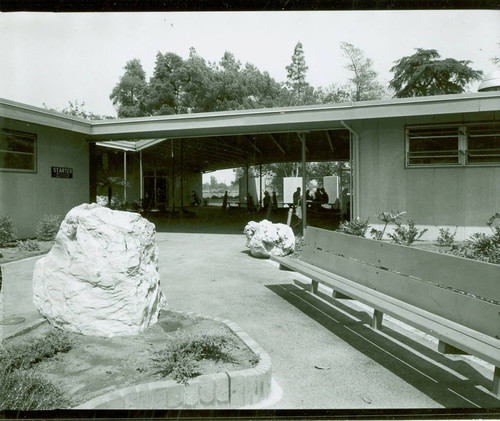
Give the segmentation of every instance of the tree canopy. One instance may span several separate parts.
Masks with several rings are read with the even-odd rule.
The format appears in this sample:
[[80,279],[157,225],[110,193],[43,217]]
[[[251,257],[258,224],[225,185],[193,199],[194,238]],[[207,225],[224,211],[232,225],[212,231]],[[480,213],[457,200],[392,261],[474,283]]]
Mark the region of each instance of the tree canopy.
[[395,92],[395,97],[401,98],[406,97],[426,96],[463,93],[467,85],[473,81],[482,79],[483,72],[479,70],[475,70],[470,67],[471,60],[456,60],[452,58],[441,59],[439,53],[433,49],[427,49],[417,48],[413,55],[403,57],[395,62],[395,64],[390,70],[395,74],[389,85]]
[[344,56],[347,58],[348,62],[346,68],[353,73],[352,77],[349,80],[351,85],[350,88],[350,96],[352,101],[361,101],[381,99],[384,94],[384,88],[377,80],[377,73],[373,68],[373,60],[364,56],[364,52],[348,42],[342,42],[340,46]]

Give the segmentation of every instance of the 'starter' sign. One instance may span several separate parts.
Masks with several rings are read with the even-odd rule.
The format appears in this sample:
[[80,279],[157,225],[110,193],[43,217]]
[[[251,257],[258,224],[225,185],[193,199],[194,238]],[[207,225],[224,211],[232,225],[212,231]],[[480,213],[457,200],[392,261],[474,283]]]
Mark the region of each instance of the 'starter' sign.
[[51,167],[51,173],[52,177],[59,178],[73,178],[73,168],[59,167]]

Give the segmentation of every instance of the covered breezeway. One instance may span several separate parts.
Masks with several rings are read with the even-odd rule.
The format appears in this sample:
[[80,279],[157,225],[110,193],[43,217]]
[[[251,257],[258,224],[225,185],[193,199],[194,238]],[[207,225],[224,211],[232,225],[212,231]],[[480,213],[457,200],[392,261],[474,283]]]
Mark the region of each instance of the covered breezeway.
[[[351,151],[353,147],[353,132],[344,121],[306,121],[283,124],[283,116],[291,111],[263,110],[246,113],[241,121],[233,121],[238,112],[217,113],[217,128],[208,115],[167,116],[160,124],[164,128],[162,137],[147,139],[137,139],[142,134],[161,134],[152,118],[150,127],[141,127],[144,120],[138,121],[138,127],[134,130],[133,122],[127,119],[128,132],[108,131],[110,122],[97,122],[95,132],[103,132],[91,140],[99,147],[104,147],[122,151],[124,176],[126,178],[126,170],[127,154],[138,155],[140,179],[139,198],[143,198],[145,193],[144,174],[145,163],[152,168],[162,168],[161,174],[170,179],[180,178],[180,189],[184,189],[184,178],[186,173],[201,173],[224,169],[241,167],[246,168],[246,180],[248,192],[248,166],[258,166],[271,163],[302,162],[302,169],[302,192],[306,192],[307,171],[306,162],[322,162],[326,161],[349,162],[352,169]],[[183,190],[177,203],[173,200],[171,206],[172,210],[185,207]],[[307,204],[302,200],[302,231],[307,225]],[[270,114],[279,117],[277,121],[264,121],[271,118]],[[175,190],[176,183],[169,182],[170,190]],[[183,120],[187,120],[183,127],[177,127]],[[175,198],[175,191],[169,191],[170,196]],[[249,116],[257,120],[253,123],[249,122]],[[193,122],[188,126],[187,121]]]

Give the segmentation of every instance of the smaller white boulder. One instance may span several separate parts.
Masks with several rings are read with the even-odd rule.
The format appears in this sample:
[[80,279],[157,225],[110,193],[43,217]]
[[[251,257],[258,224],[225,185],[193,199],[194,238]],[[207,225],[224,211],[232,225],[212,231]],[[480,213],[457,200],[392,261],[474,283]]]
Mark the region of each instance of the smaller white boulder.
[[293,252],[295,248],[295,236],[292,229],[288,225],[277,223],[276,224],[264,219],[260,222],[250,221],[245,227],[244,232],[247,237],[247,245],[250,249],[252,256],[267,258],[270,256],[285,256]]

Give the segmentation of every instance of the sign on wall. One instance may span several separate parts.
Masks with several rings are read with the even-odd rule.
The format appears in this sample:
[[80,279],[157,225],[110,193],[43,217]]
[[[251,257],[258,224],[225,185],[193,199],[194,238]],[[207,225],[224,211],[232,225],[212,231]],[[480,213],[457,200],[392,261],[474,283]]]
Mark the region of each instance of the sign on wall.
[[73,178],[73,168],[61,167],[51,167],[51,174],[53,178]]

